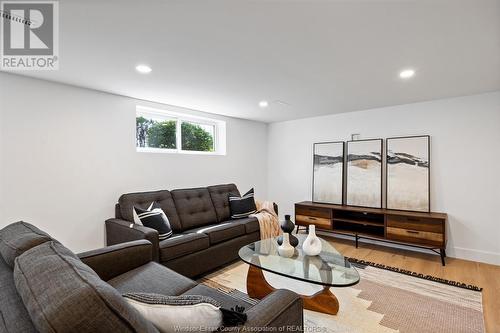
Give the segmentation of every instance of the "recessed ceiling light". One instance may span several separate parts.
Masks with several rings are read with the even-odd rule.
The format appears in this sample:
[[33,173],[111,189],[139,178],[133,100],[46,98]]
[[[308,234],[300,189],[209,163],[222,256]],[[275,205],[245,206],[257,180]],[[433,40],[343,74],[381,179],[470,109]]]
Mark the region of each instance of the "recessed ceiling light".
[[259,107],[264,108],[268,107],[269,105],[268,101],[264,100],[263,100],[258,103]]
[[406,70],[402,70],[399,74],[400,78],[405,79],[407,79],[413,77],[415,74],[415,70],[411,69],[404,69]]
[[151,67],[148,66],[143,64],[141,64],[136,66],[136,70],[140,73],[145,74],[150,73],[152,71]]

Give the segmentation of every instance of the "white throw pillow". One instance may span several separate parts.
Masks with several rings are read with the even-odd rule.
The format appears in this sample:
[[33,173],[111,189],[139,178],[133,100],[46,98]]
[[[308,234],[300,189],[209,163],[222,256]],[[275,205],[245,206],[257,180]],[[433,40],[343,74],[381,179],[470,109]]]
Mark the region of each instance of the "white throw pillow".
[[208,297],[195,295],[175,296],[167,296],[156,294],[134,293],[124,295],[127,302],[137,310],[158,329],[161,333],[188,332],[209,332],[216,331],[223,323],[223,316],[216,301]]

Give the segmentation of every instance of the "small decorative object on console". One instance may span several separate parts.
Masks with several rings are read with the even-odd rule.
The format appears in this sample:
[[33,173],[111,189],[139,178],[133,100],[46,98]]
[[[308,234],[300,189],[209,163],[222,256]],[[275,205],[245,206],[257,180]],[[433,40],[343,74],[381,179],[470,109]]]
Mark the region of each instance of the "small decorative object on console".
[[[295,224],[291,221],[290,215],[285,215],[285,219],[281,224],[281,228],[283,232],[289,234],[289,241],[291,246],[295,248],[299,243],[299,241],[292,233],[295,228]],[[278,245],[281,245],[283,240],[283,236],[279,236],[277,240]]]
[[321,240],[316,236],[315,231],[315,226],[316,225],[313,224],[309,225],[309,232],[307,237],[302,245],[302,248],[305,254],[309,256],[315,256],[321,253],[322,247]]
[[278,248],[278,252],[280,256],[288,258],[292,257],[295,251],[294,247],[290,244],[289,238],[289,234],[288,233],[284,233],[283,235],[283,239],[282,243]]

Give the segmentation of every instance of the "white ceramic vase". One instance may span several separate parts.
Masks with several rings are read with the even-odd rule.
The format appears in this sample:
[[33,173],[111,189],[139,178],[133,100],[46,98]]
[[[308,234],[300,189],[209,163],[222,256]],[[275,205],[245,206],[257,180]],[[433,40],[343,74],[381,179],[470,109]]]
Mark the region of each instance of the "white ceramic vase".
[[289,239],[289,234],[287,233],[283,233],[283,239],[282,243],[278,248],[278,252],[280,256],[287,258],[292,257],[294,253],[294,248],[295,247],[291,246]]
[[309,225],[309,232],[307,237],[304,241],[302,245],[302,249],[305,254],[309,256],[315,256],[321,253],[322,248],[322,244],[320,239],[316,236],[315,229],[315,225]]

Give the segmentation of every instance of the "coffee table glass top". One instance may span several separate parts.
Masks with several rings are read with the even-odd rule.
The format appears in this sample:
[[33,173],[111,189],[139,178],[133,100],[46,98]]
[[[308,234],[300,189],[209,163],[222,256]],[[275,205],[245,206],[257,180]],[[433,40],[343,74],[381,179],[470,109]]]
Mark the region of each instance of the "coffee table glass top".
[[350,286],[359,282],[360,276],[356,269],[329,243],[321,238],[322,250],[320,254],[316,256],[308,256],[303,253],[302,248],[302,244],[308,235],[300,234],[296,236],[299,240],[299,244],[295,249],[294,255],[290,258],[281,257],[278,253],[278,246],[276,238],[266,239],[252,243],[243,247],[239,251],[239,256],[243,261],[260,269],[295,279],[325,286],[344,287]]

